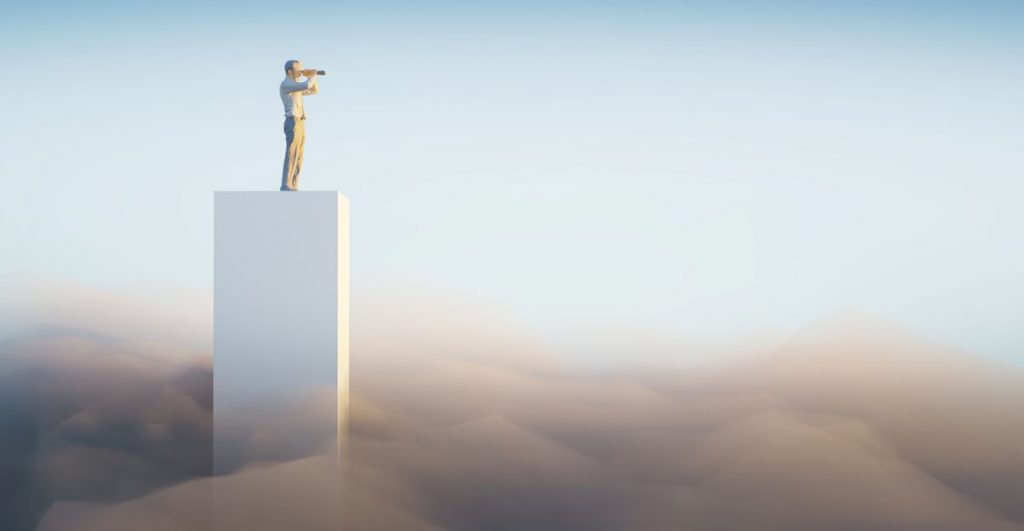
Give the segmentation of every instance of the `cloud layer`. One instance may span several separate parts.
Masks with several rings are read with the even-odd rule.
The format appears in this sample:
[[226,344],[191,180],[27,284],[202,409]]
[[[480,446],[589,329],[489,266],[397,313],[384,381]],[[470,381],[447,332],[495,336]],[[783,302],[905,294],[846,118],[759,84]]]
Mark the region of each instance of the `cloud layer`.
[[649,368],[594,374],[566,369],[520,331],[469,305],[432,312],[428,323],[413,319],[425,306],[411,303],[408,314],[374,315],[353,340],[352,424],[340,498],[332,496],[332,437],[322,427],[329,419],[331,395],[315,394],[280,405],[281,427],[251,426],[239,436],[238,472],[209,478],[210,355],[164,344],[119,340],[66,329],[40,329],[8,338],[2,345],[3,501],[4,529],[99,530],[139,528],[169,530],[213,529],[212,494],[238,497],[247,509],[218,514],[218,529],[335,529],[324,507],[341,507],[343,529],[376,530],[743,530],[1024,530],[1024,372],[925,342],[890,324],[851,314],[824,321],[759,354],[715,369]]

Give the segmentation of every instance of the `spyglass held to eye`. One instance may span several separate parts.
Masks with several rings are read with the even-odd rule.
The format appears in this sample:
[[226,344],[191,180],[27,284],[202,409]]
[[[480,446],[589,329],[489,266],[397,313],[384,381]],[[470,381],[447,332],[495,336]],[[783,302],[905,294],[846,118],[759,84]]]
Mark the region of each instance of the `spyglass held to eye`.
[[324,70],[304,69],[301,71],[302,75],[307,76],[311,75],[315,73],[317,75],[326,75],[326,72]]

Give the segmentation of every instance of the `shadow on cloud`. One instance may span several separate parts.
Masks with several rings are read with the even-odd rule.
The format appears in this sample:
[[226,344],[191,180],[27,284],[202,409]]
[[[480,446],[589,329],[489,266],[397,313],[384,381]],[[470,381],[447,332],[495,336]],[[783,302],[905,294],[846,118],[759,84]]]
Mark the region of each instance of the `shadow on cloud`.
[[652,368],[593,374],[567,368],[506,318],[471,301],[442,296],[395,295],[361,305],[352,346],[352,427],[342,466],[341,496],[331,495],[334,438],[329,429],[331,394],[317,393],[278,405],[280,426],[244,425],[238,435],[236,472],[210,477],[210,354],[166,343],[124,340],[71,328],[34,328],[8,337],[0,346],[0,430],[3,434],[0,528],[50,531],[127,529],[172,530],[212,529],[211,493],[228,493],[247,509],[218,515],[218,529],[336,529],[324,507],[341,507],[344,530],[718,530],[1024,530],[1024,371],[925,342],[890,324],[851,314],[824,320],[768,350],[714,369]]

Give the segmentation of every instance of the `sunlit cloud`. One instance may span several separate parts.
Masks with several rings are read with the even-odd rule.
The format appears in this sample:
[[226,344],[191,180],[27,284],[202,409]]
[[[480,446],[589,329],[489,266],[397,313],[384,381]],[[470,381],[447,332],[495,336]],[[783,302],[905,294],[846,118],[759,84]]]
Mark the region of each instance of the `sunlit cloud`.
[[[369,310],[377,324],[353,338],[352,428],[341,476],[344,481],[340,498],[330,502],[332,434],[318,427],[329,424],[331,393],[317,393],[276,404],[281,426],[239,425],[237,466],[232,474],[210,478],[195,463],[209,449],[209,363],[192,364],[183,356],[160,357],[158,347],[60,329],[14,335],[4,342],[4,426],[22,442],[38,437],[38,444],[5,449],[4,465],[22,467],[4,500],[34,501],[16,505],[23,529],[37,519],[43,531],[120,529],[147,522],[147,530],[210,529],[211,492],[245,493],[246,511],[233,511],[219,529],[329,529],[332,506],[341,509],[343,529],[581,529],[773,529],[1020,530],[1024,525],[1019,499],[1024,491],[1024,423],[1019,414],[1024,387],[1022,371],[922,340],[898,326],[863,315],[847,314],[824,320],[779,343],[715,367],[582,372],[551,361],[551,352],[482,302],[409,291],[407,319],[401,310],[391,322]],[[435,308],[426,324],[414,321],[415,308]],[[384,293],[381,308],[396,301]]]

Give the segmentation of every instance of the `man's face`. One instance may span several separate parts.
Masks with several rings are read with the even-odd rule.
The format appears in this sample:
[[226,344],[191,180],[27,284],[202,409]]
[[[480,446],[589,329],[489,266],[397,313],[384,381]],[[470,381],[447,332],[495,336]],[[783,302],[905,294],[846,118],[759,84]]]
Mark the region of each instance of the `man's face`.
[[292,67],[291,74],[292,77],[295,78],[299,77],[303,68],[301,62],[295,62]]

